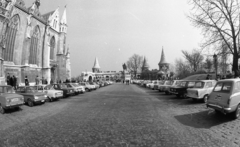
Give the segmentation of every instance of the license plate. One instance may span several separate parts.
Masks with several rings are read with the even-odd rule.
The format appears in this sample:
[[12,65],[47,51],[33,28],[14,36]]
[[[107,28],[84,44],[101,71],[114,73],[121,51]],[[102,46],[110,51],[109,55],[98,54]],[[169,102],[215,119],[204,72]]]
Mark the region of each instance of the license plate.
[[19,101],[19,99],[17,98],[15,98],[10,101],[14,102]]

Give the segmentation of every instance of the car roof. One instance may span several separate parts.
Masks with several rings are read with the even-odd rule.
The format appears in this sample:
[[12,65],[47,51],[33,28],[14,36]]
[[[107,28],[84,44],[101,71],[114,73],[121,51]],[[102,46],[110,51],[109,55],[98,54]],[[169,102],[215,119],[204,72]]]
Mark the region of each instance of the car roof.
[[233,82],[240,81],[240,79],[225,79],[218,81],[219,82]]

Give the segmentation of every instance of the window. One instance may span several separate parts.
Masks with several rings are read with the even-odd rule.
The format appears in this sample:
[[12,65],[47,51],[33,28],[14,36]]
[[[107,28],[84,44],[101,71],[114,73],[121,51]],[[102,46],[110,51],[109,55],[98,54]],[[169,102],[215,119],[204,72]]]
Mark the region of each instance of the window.
[[222,83],[217,83],[217,84],[214,89],[213,91],[216,92],[220,92],[229,93],[230,92],[232,88],[232,84],[234,83],[230,82],[220,82]]
[[194,88],[203,88],[204,84],[203,82],[196,82],[194,86]]
[[212,82],[207,82],[206,84],[206,88],[214,87],[212,85]]
[[234,93],[240,92],[240,82],[238,82],[235,84]]
[[193,87],[195,84],[195,82],[189,82],[188,85],[188,87]]
[[14,49],[15,45],[16,35],[18,30],[19,24],[19,19],[18,15],[14,15],[16,16],[13,16],[11,20],[10,21],[10,22],[7,27],[6,38],[6,47],[3,51],[3,57],[5,61],[13,61]]
[[55,43],[55,39],[53,36],[50,41],[50,59],[53,60],[54,59],[54,55]]
[[29,64],[37,64],[37,57],[39,42],[40,34],[39,36],[40,32],[38,27],[35,27],[33,34],[31,38],[30,49]]

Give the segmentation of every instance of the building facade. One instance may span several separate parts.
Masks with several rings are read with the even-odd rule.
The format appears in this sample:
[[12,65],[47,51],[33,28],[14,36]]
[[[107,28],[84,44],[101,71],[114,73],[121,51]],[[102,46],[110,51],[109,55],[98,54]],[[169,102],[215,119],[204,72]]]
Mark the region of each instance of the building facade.
[[41,78],[47,79],[48,83],[52,80],[54,83],[58,80],[64,81],[71,78],[70,55],[69,48],[68,50],[66,45],[67,33],[68,28],[67,23],[66,7],[60,19],[59,8],[53,11],[42,15],[39,10],[41,4],[40,0],[35,0],[31,6],[27,7],[23,0],[0,0],[0,28],[1,26],[0,35],[0,79],[3,84],[6,80],[7,73],[17,76],[18,80],[18,83],[24,83],[25,76],[27,76],[30,83],[35,81],[36,76],[39,76]]
[[90,81],[88,82],[95,81],[105,81],[112,80],[121,79],[122,73],[123,72],[109,71],[102,71],[100,70],[100,66],[99,62],[97,58],[95,58],[94,64],[92,68],[92,72],[88,71],[85,71],[81,73],[81,80],[84,81]]

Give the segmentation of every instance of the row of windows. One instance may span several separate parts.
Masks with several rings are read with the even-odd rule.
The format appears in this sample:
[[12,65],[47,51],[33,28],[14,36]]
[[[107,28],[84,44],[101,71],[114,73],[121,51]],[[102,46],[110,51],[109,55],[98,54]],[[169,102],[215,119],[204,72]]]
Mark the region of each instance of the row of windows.
[[[10,22],[7,27],[6,32],[6,46],[4,50],[3,51],[3,58],[5,61],[9,61],[11,62],[13,61],[14,51],[16,39],[19,39],[15,36],[17,36],[19,25],[19,17],[20,16],[16,15],[10,20]],[[29,64],[37,64],[37,58],[40,42],[40,29],[36,26],[33,31],[33,33],[30,42],[30,49]],[[50,41],[50,59],[54,59],[55,40],[55,39],[53,36]]]

